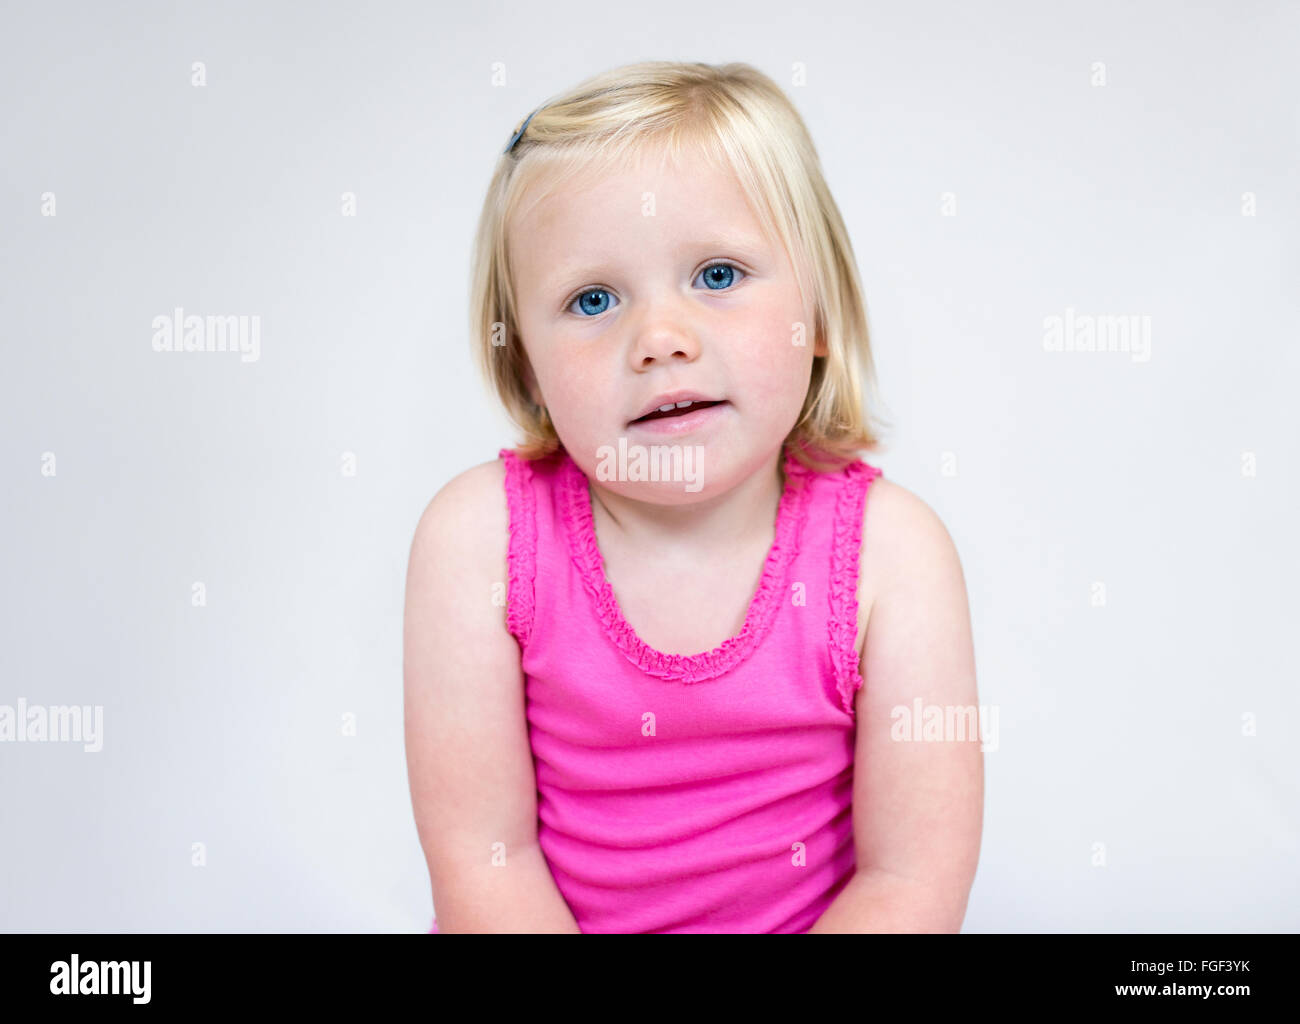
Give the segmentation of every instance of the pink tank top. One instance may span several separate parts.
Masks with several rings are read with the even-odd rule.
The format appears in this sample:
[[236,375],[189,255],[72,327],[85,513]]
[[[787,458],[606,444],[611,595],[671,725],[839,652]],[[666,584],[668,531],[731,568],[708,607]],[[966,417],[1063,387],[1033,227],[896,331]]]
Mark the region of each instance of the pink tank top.
[[605,575],[594,529],[587,478],[565,452],[529,463],[504,448],[509,519],[507,625],[520,644],[528,726],[537,782],[539,843],[559,889],[583,933],[802,933],[813,925],[856,870],[851,817],[855,730],[853,699],[862,682],[855,648],[859,552],[865,493],[881,471],[859,460],[835,474],[810,471],[788,453],[774,539],[740,633],[708,653],[666,655],[644,644],[624,618]]

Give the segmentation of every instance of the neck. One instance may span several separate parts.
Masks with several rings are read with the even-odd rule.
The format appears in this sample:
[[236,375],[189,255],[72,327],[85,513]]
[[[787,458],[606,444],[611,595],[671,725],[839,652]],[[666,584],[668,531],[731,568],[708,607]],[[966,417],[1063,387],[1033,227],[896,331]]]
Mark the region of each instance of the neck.
[[725,491],[700,500],[674,504],[662,504],[635,500],[608,490],[601,482],[588,478],[594,522],[604,531],[616,532],[620,543],[669,555],[676,553],[703,562],[720,552],[755,542],[770,546],[780,499],[785,485],[782,448],[774,453],[764,458],[756,470]]

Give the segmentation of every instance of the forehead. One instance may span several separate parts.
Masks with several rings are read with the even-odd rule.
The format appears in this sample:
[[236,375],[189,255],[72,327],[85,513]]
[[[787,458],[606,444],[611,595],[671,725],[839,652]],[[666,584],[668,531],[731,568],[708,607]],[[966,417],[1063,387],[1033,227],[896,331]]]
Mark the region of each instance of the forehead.
[[765,234],[734,171],[692,148],[674,155],[657,145],[577,170],[561,167],[540,169],[525,187],[508,228],[509,247],[525,262],[537,246],[567,251],[648,243],[655,239],[686,240],[696,237],[720,240],[733,236],[754,246],[763,244]]

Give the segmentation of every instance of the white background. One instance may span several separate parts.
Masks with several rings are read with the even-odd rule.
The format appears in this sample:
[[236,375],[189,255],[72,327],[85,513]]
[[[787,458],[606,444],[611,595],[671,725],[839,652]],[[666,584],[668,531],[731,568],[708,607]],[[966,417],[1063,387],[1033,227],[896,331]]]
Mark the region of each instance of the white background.
[[[401,728],[401,620],[407,551],[418,514],[446,480],[516,440],[471,364],[467,330],[469,243],[492,166],[515,125],[541,101],[602,69],[641,59],[746,60],[785,86],[809,125],[858,254],[890,435],[874,464],[936,508],[956,540],[970,589],[981,702],[999,708],[999,749],[986,755],[986,824],[966,931],[1297,930],[1300,793],[1297,746],[1298,372],[1300,7],[1293,3],[749,3],[735,7],[674,2],[593,9],[589,4],[4,4],[0,32],[0,296],[3,306],[0,703],[103,705],[105,748],[0,742],[0,929],[15,931],[425,931],[432,916],[428,880],[411,816]],[[261,316],[261,357],[152,351],[153,317],[185,313]],[[1151,355],[1045,352],[1044,319],[1065,312],[1150,316]],[[357,217],[340,216],[342,193],[356,193]],[[192,62],[206,64],[207,87],[191,86]],[[191,866],[192,843],[206,844],[206,867]],[[191,605],[193,582],[206,585],[207,607]],[[56,454],[57,476],[41,475],[43,452]],[[356,715],[357,736],[340,736],[343,714]],[[941,215],[942,193],[955,194],[957,216]]]

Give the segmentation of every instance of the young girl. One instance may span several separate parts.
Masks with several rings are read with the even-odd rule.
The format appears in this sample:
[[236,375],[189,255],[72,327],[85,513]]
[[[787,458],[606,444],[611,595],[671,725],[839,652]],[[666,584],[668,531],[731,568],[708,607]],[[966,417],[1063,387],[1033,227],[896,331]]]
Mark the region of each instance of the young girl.
[[880,446],[863,403],[873,370],[853,249],[804,124],[783,91],[751,66],[649,62],[604,73],[532,112],[500,158],[480,220],[473,280],[473,341],[486,375],[527,442],[450,480],[419,519],[409,557],[404,648],[406,743],[413,806],[442,932],[851,932],[960,930],[978,856],[984,792],[979,737],[900,728],[919,709],[974,709],[976,690],[968,607],[960,564],[946,530],[928,506],[857,456]]

